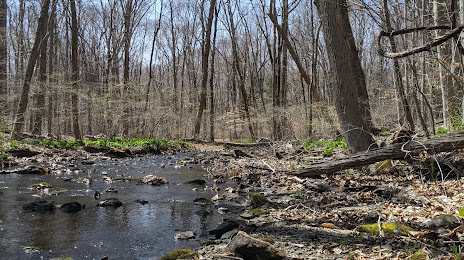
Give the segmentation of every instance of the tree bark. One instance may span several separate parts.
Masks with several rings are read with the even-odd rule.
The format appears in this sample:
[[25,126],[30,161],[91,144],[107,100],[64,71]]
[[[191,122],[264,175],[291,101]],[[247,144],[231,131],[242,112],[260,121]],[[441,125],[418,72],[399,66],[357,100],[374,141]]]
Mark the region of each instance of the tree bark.
[[72,118],[73,132],[75,139],[81,139],[81,134],[79,124],[78,96],[79,87],[78,84],[79,79],[78,54],[78,34],[77,29],[78,31],[77,17],[75,0],[70,0],[71,12],[71,46],[72,52],[71,57],[72,75],[71,73],[72,87],[71,101],[72,109]]
[[365,118],[358,115],[364,115],[360,105],[358,85],[360,72],[358,67],[353,65],[353,59],[360,59],[357,55],[357,50],[353,49],[352,42],[354,42],[353,35],[349,22],[346,0],[342,0],[326,1],[319,0],[315,1],[321,21],[331,69],[332,82],[335,106],[340,123],[343,135],[349,148],[352,153],[368,150],[372,146],[376,144],[369,133],[370,127]]
[[25,113],[26,113],[29,101],[29,96],[30,86],[36,63],[39,56],[39,51],[40,45],[42,41],[45,36],[45,30],[48,17],[48,12],[50,4],[50,0],[43,0],[41,8],[41,12],[38,21],[38,25],[36,30],[34,43],[30,54],[27,66],[23,84],[23,88],[21,93],[19,105],[16,116],[16,119],[14,124],[12,137],[15,139],[20,137],[23,130],[25,118]]

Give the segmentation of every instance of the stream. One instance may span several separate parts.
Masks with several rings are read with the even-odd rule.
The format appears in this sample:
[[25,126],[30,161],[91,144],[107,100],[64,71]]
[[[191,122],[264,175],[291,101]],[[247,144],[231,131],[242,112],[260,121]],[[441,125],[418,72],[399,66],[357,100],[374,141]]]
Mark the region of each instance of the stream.
[[[199,185],[181,183],[188,180],[201,179],[206,172],[200,165],[175,167],[175,163],[181,159],[193,155],[184,153],[179,155],[150,156],[135,158],[97,160],[91,165],[83,165],[81,161],[69,162],[63,161],[52,166],[56,169],[47,175],[11,174],[0,174],[0,259],[45,259],[70,257],[74,259],[100,259],[106,255],[110,259],[159,259],[168,252],[183,248],[195,248],[208,237],[208,230],[214,229],[223,220],[213,205],[203,206],[194,204],[193,200],[200,197],[211,198],[216,193]],[[42,200],[54,201],[57,206],[74,201],[87,206],[76,213],[65,213],[58,209],[52,212],[24,212],[23,205]],[[139,185],[133,181],[106,183],[102,177],[121,178],[133,177],[140,178],[149,174],[166,178],[170,183],[161,186]],[[118,198],[123,204],[120,208],[97,207],[98,201],[93,196],[95,189],[101,192],[101,200],[108,198]],[[57,195],[48,195],[30,186],[40,182],[46,182],[57,188],[68,189],[64,193]],[[174,240],[174,233],[193,230],[197,238],[190,240]],[[76,180],[91,176],[92,184],[80,183]],[[118,193],[107,193],[103,191],[109,187],[115,188]],[[194,213],[200,210],[207,211],[208,215],[202,217]],[[137,203],[137,199],[149,201],[145,204]],[[212,181],[207,181],[206,186],[212,187]]]

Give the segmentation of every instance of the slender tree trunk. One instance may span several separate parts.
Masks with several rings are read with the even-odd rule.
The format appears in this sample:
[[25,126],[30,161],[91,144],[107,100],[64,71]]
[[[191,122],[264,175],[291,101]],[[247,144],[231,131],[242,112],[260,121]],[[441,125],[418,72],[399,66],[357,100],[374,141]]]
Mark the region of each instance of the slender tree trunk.
[[[442,112],[445,129],[450,129],[451,125],[450,115],[453,109],[455,108],[450,101],[453,95],[453,89],[450,77],[446,77],[446,73],[444,68],[442,62],[439,62],[440,87],[442,94]],[[441,25],[449,23],[447,13],[446,0],[433,0],[433,13],[434,21],[435,25]],[[445,43],[437,47],[438,58],[440,61],[444,61],[448,59],[449,49],[448,43]],[[440,35],[439,31],[436,31],[436,37],[439,37]]]
[[212,48],[213,48],[211,56],[211,67],[209,83],[210,87],[210,132],[209,141],[214,143],[215,137],[215,102],[214,96],[215,92],[214,87],[214,83],[215,63],[216,45],[217,27],[219,8],[215,8],[215,13],[214,30]]
[[55,83],[57,82],[53,76],[54,70],[54,62],[56,59],[55,53],[56,44],[55,46],[56,36],[56,3],[52,9],[50,17],[49,26],[49,37],[48,68],[48,72],[50,76],[49,79],[48,97],[47,112],[47,135],[52,135],[53,115],[53,111],[54,111],[53,107],[55,97],[57,92]]
[[72,87],[71,101],[72,109],[72,118],[73,132],[75,139],[81,139],[81,134],[79,124],[78,94],[79,88],[78,84],[79,78],[78,55],[78,32],[77,17],[75,0],[70,0],[71,12],[71,46],[72,52],[71,57],[72,75],[71,73]]
[[[402,107],[411,131],[415,131],[415,126],[414,121],[412,117],[411,108],[407,99],[404,88],[401,73],[400,67],[399,63],[397,59],[393,59],[393,71],[395,83],[398,93],[400,97]],[[392,28],[390,20],[390,13],[388,7],[387,0],[383,0],[383,4],[386,27],[386,31],[392,31]],[[396,42],[393,36],[390,36],[389,39],[391,47],[391,52],[397,52]]]
[[228,7],[229,21],[232,44],[232,53],[234,57],[234,65],[236,72],[238,76],[239,84],[239,88],[244,106],[245,116],[247,121],[251,139],[255,139],[255,135],[251,121],[248,102],[247,92],[246,92],[244,75],[241,70],[241,64],[238,53],[238,49],[237,42],[235,26],[232,12],[231,8],[230,1],[227,1]]
[[24,79],[23,88],[21,94],[19,105],[16,115],[16,118],[13,129],[13,138],[19,138],[22,132],[25,121],[25,113],[26,113],[29,101],[29,96],[30,86],[36,63],[39,56],[39,51],[40,45],[42,41],[45,36],[45,30],[48,17],[48,12],[50,4],[50,0],[43,0],[41,8],[41,12],[38,20],[38,24],[36,32],[35,37],[34,43],[30,54]]
[[365,118],[358,116],[363,114],[359,100],[358,79],[356,78],[359,74],[353,64],[352,58],[360,59],[357,55],[357,50],[352,48],[351,44],[354,40],[349,20],[346,0],[335,0],[331,1],[317,0],[315,3],[317,7],[324,34],[324,39],[326,44],[331,70],[334,101],[343,134],[351,152],[355,153],[368,150],[375,143],[372,137],[369,133],[370,128]]
[[[211,45],[211,34],[212,22],[214,14],[216,2],[215,0],[211,0],[209,10],[207,23],[205,28],[206,32],[204,40],[202,46],[202,82],[200,100],[200,104],[195,124],[194,133],[194,138],[199,138],[201,123],[203,112],[206,107],[207,90],[209,54]],[[203,1],[202,4],[203,6],[205,1]]]
[[7,0],[0,0],[0,123],[3,118],[7,116],[7,73],[7,64],[8,60],[7,43],[7,28],[6,24],[7,20]]
[[130,103],[129,101],[131,97],[129,82],[129,77],[130,55],[130,47],[132,35],[132,27],[131,23],[132,11],[133,0],[126,0],[126,4],[124,10],[124,29],[125,27],[124,36],[124,52],[123,75],[123,84],[124,84],[122,96],[123,104],[123,136],[129,136],[129,119]]

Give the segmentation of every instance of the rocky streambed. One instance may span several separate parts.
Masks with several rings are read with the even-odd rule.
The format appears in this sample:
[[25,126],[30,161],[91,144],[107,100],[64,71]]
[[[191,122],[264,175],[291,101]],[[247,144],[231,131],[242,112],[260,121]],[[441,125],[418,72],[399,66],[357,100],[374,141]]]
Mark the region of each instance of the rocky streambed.
[[[106,256],[110,259],[157,259],[171,251],[182,248],[195,248],[209,237],[208,231],[213,230],[223,219],[212,203],[198,203],[193,200],[201,198],[208,201],[217,194],[212,188],[216,184],[211,180],[206,179],[201,183],[186,183],[192,180],[202,180],[206,173],[206,164],[198,164],[205,155],[197,153],[183,153],[175,155],[164,155],[124,158],[113,158],[95,155],[86,159],[72,154],[56,153],[51,156],[36,154],[31,157],[23,157],[15,160],[16,167],[2,169],[0,176],[0,250],[2,259],[45,259],[69,257],[73,259],[100,259]],[[216,187],[227,188],[231,184],[223,183]],[[189,237],[179,236],[186,231]]]

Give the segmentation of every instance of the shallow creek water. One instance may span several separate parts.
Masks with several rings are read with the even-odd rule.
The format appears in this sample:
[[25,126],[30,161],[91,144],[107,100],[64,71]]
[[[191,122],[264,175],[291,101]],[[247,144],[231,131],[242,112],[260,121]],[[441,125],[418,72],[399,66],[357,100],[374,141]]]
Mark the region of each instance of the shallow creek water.
[[[194,199],[199,197],[212,198],[216,193],[200,186],[180,184],[186,180],[200,179],[205,172],[200,166],[175,168],[172,164],[187,154],[175,156],[152,156],[114,160],[97,160],[94,165],[83,165],[78,160],[70,173],[68,162],[57,166],[55,171],[48,175],[30,175],[8,174],[0,175],[0,259],[47,259],[59,257],[70,257],[74,259],[99,259],[107,255],[111,259],[159,259],[165,254],[173,250],[184,248],[196,248],[202,239],[208,238],[207,231],[216,227],[221,221],[221,217],[212,205],[205,207],[193,203]],[[24,204],[40,200],[38,191],[29,186],[44,181],[58,188],[66,188],[67,191],[59,195],[42,195],[42,199],[53,201],[58,205],[75,201],[86,205],[86,208],[76,213],[64,213],[58,209],[51,213],[23,212],[22,208]],[[165,177],[170,183],[162,186],[138,185],[134,182],[121,182],[107,183],[102,180],[102,176],[115,177],[142,177],[149,174]],[[124,204],[121,208],[107,208],[97,207],[98,201],[93,198],[94,189],[101,192],[101,199],[116,197]],[[174,233],[191,230],[196,234],[196,240],[174,240]],[[92,176],[93,184],[77,183],[77,178]],[[204,209],[212,213],[205,217],[201,217],[194,212]],[[109,187],[117,189],[118,193],[108,193],[102,192]],[[138,199],[146,200],[150,203],[143,205],[134,201]],[[65,177],[71,177],[73,181],[64,181]],[[207,186],[211,186],[212,182],[207,182]]]

